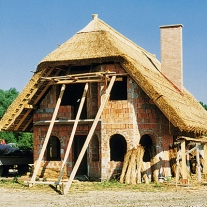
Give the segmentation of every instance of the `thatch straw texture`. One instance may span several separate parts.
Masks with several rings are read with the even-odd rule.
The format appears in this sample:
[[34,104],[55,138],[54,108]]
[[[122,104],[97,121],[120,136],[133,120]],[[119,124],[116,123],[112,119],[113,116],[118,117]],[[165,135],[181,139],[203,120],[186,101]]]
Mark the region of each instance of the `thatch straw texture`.
[[[207,133],[207,112],[189,92],[184,88],[182,93],[160,72],[161,65],[154,55],[149,53],[122,35],[98,18],[94,18],[87,26],[43,59],[37,67],[37,72],[41,71],[49,67],[55,67],[62,65],[68,66],[69,64],[98,63],[109,61],[119,62],[124,69],[154,102],[174,126],[179,128],[182,131],[192,132],[200,134]],[[13,105],[5,115],[0,123],[0,129],[9,130],[9,126],[14,123],[18,117],[18,113],[15,115],[13,111],[16,105]],[[25,96],[23,91],[19,98],[15,101],[21,103],[22,99],[21,96]],[[33,86],[27,86],[27,89],[33,89]]]

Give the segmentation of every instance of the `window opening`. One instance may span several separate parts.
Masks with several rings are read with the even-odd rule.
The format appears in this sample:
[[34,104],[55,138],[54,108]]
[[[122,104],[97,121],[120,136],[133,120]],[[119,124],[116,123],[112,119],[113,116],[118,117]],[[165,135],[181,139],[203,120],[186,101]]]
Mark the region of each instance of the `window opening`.
[[47,145],[47,161],[59,161],[61,160],[60,153],[60,141],[57,137],[53,136],[52,137],[51,136]]
[[115,81],[115,82],[112,88],[110,95],[110,100],[127,100],[127,76],[123,76],[125,77],[122,77],[122,81]]
[[[66,85],[66,88],[61,101],[61,106],[71,105],[73,108],[73,109],[74,112],[72,116],[73,120],[75,118],[79,107],[80,101],[82,97],[85,85],[86,84],[79,83],[77,84],[70,84]],[[84,105],[81,114],[80,118],[83,119],[87,118],[86,104],[86,100],[84,103]]]
[[143,145],[145,152],[144,150],[143,161],[146,162],[150,162],[150,161],[152,157],[152,146],[153,148],[151,137],[147,134],[146,134],[142,136],[140,140],[140,143],[142,147]]
[[124,161],[124,156],[126,152],[127,148],[126,140],[125,139],[122,135],[116,134],[117,135],[113,135],[110,140],[110,160],[113,161]]

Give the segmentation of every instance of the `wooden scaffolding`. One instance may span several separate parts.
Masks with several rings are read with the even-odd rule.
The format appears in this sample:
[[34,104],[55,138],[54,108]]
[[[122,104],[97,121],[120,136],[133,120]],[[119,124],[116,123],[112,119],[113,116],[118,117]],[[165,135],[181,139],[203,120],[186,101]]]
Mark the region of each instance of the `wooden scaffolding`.
[[[35,183],[48,184],[54,184],[57,186],[62,185],[62,194],[66,195],[69,190],[73,180],[79,167],[84,155],[94,132],[103,110],[109,98],[112,87],[115,81],[119,79],[117,76],[122,76],[127,74],[117,74],[114,72],[95,72],[93,73],[88,73],[71,75],[51,77],[43,77],[43,79],[50,80],[52,84],[60,84],[62,85],[59,97],[56,104],[55,109],[53,113],[45,139],[37,161],[34,170],[31,180],[29,182],[29,187],[32,187]],[[42,182],[36,181],[36,177],[42,161],[49,139],[51,135],[61,101],[65,90],[66,84],[74,84],[77,83],[85,83],[85,87],[83,93],[78,110],[69,140],[60,171],[59,176],[56,182]],[[85,100],[88,89],[88,83],[92,82],[105,82],[105,88],[106,86],[105,94],[102,95],[102,99],[101,103],[86,139],[81,151],[69,177],[68,181],[64,184],[61,182],[64,170],[69,154],[73,141],[77,127]]]
[[[176,164],[176,186],[179,179],[179,175],[181,172],[182,178],[185,182],[186,180],[185,184],[188,184],[187,179],[188,181],[187,170],[186,158],[190,156],[188,155],[195,150],[196,150],[196,154],[197,170],[197,179],[199,183],[201,180],[201,170],[200,157],[199,146],[202,145],[203,145],[204,155],[204,160],[203,173],[206,179],[207,177],[207,137],[204,136],[196,138],[192,138],[183,136],[179,136],[177,139],[178,145],[177,155]],[[186,142],[189,142],[189,144],[194,145],[196,146],[189,150],[186,150]],[[180,158],[181,160],[181,168],[180,165]]]

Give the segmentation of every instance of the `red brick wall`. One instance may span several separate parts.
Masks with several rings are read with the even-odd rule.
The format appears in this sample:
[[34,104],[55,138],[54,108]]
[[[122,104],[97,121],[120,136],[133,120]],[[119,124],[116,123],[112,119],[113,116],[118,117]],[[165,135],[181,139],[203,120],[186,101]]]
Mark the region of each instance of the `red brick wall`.
[[[162,151],[167,151],[169,146],[172,142],[172,136],[174,128],[171,126],[166,118],[153,102],[135,82],[129,77],[127,79],[127,100],[111,101],[108,102],[101,116],[101,121],[96,128],[95,133],[97,135],[99,142],[99,161],[92,161],[92,141],[88,148],[88,176],[93,179],[98,179],[100,180],[112,178],[121,171],[122,162],[110,161],[110,148],[109,143],[112,136],[116,134],[120,134],[126,139],[127,149],[131,149],[139,144],[140,139],[144,134],[148,134],[151,136],[153,144],[159,148],[158,153]],[[40,105],[40,108],[34,114],[34,122],[51,119],[57,99],[57,90],[54,85]],[[90,94],[87,98],[87,102],[88,118],[95,118],[96,112],[101,101],[100,94],[103,94],[104,88],[104,83],[100,83],[97,89],[95,84],[90,85],[89,92]],[[73,125],[74,124],[55,124],[51,135],[59,138],[61,146],[61,158],[63,159],[67,144],[69,140]],[[34,160],[37,159],[48,129],[48,125],[34,125]],[[58,112],[57,119],[69,119],[72,117],[73,109],[71,106],[61,106]],[[97,71],[104,70],[114,71],[118,73],[126,73],[118,64],[110,65],[103,65],[96,68]],[[88,135],[90,129],[91,123],[79,124],[77,128],[76,135]],[[67,165],[68,175],[70,173],[74,164],[73,161],[73,147],[71,149]],[[167,160],[163,165],[163,167],[168,166]],[[43,159],[46,160],[46,155]]]

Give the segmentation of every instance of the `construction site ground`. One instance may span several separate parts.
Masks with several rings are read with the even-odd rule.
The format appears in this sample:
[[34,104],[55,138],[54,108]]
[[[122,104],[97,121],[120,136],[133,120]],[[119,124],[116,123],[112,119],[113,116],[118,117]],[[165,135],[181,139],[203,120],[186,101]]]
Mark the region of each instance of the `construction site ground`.
[[121,184],[117,181],[107,182],[88,182],[74,181],[67,195],[61,195],[61,188],[56,189],[56,187],[52,185],[35,185],[31,188],[28,187],[26,183],[21,180],[21,178],[11,180],[0,178],[0,191],[1,199],[0,203],[2,207],[15,206],[23,206],[21,207],[30,206],[78,206],[91,207],[124,206],[122,207],[129,206],[131,207],[136,206],[146,206],[150,207],[163,206],[180,206],[194,206],[199,207],[207,206],[207,182],[202,182],[190,181],[189,185],[180,185],[178,182],[177,188],[174,180],[166,181],[162,183],[156,183],[132,185]]

